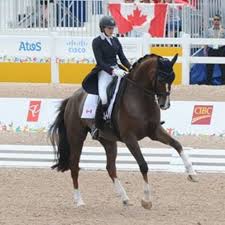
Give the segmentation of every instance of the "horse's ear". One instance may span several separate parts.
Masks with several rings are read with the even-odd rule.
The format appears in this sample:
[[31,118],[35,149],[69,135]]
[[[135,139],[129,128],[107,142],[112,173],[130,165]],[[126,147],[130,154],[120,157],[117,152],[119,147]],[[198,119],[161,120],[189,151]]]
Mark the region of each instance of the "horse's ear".
[[178,56],[178,52],[173,58],[171,61],[172,63],[172,67],[174,65],[177,60]]

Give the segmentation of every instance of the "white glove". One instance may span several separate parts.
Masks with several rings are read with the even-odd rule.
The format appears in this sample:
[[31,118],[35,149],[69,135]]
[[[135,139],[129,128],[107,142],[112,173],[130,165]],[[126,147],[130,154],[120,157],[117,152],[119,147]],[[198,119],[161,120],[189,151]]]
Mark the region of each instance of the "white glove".
[[122,77],[126,74],[124,70],[120,69],[115,69],[114,68],[113,73],[114,76],[118,76]]

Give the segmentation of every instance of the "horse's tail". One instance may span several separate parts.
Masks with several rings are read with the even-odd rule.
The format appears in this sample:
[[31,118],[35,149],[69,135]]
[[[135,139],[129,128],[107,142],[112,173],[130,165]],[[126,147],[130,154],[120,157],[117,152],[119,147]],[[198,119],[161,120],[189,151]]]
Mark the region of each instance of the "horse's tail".
[[58,110],[58,114],[55,120],[51,126],[50,127],[48,133],[49,138],[54,149],[55,155],[57,160],[56,164],[52,166],[52,169],[57,169],[57,171],[59,171],[63,172],[69,169],[69,162],[70,150],[68,141],[67,136],[66,128],[64,122],[64,116],[65,108],[69,99],[70,98],[66,98],[61,104]]

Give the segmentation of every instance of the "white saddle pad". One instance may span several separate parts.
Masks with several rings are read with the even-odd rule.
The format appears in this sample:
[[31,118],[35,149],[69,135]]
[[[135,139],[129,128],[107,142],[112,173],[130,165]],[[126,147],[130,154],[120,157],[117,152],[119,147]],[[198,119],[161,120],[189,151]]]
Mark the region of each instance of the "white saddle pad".
[[95,118],[95,114],[98,103],[99,96],[98,95],[88,94],[87,96],[84,104],[82,113],[81,118],[90,119],[91,119]]
[[[99,97],[98,95],[88,94],[87,96],[84,104],[82,113],[81,118],[86,119],[93,119],[95,118],[95,114],[98,103]],[[118,77],[118,81],[116,85],[115,91],[109,105],[106,115],[103,117],[106,119],[110,119],[111,117],[112,112],[115,100],[119,88],[120,80],[121,82],[121,77]]]

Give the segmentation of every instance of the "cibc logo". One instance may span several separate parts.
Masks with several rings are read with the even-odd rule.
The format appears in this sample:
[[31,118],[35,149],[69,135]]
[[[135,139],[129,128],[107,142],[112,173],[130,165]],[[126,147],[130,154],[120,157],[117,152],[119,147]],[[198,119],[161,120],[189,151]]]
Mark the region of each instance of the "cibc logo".
[[192,125],[210,125],[211,121],[211,119],[213,111],[213,105],[195,105],[193,110],[192,121]]
[[29,106],[27,117],[27,121],[30,122],[37,122],[39,118],[40,109],[41,107],[41,102],[40,100],[34,101],[32,101],[34,100],[30,101]]

